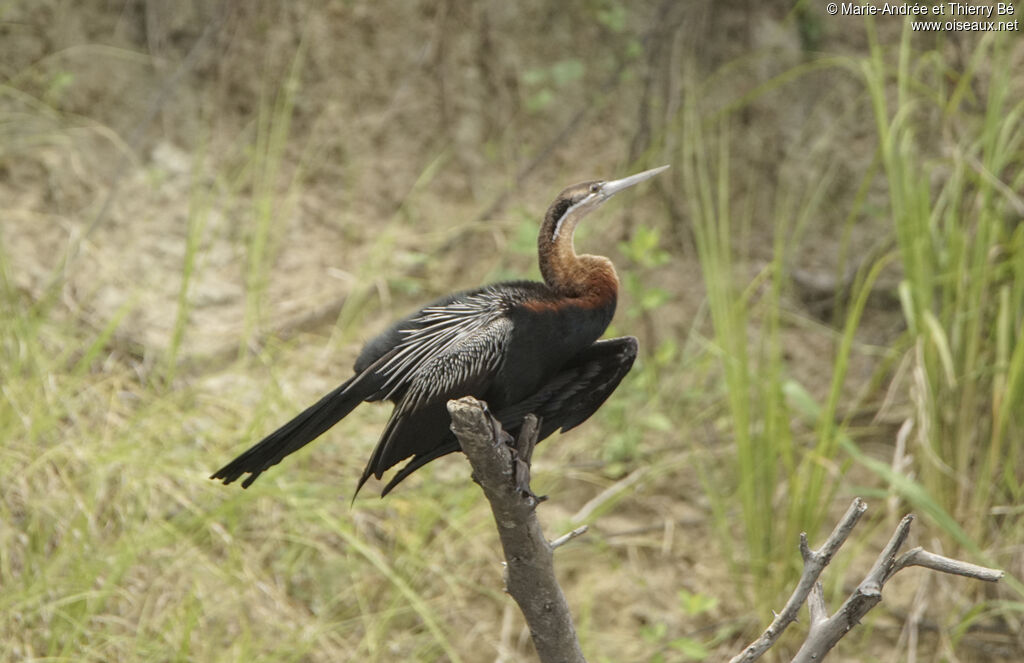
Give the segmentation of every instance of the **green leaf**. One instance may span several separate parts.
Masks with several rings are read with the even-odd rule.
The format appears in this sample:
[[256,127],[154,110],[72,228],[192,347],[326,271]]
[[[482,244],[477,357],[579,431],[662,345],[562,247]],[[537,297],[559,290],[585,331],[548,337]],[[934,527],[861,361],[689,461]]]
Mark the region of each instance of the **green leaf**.
[[537,112],[546,108],[552,104],[554,100],[554,93],[549,89],[545,88],[530,96],[527,100],[526,107],[529,112]]
[[648,642],[653,643],[659,643],[664,639],[667,633],[667,624],[660,622],[655,624],[649,624],[641,627],[640,632],[643,639]]
[[700,642],[694,639],[686,637],[683,637],[672,640],[669,644],[670,647],[682,653],[688,658],[692,660],[706,660],[710,655],[709,650]]
[[660,412],[653,412],[645,417],[644,422],[647,427],[660,432],[670,432],[675,428],[672,422],[667,416]]
[[555,63],[551,68],[551,77],[556,86],[560,86],[581,79],[585,70],[584,65],[581,60],[575,59],[566,59]]
[[621,32],[625,29],[627,13],[625,5],[616,3],[615,4],[609,3],[609,6],[599,9],[596,13],[597,21],[613,32]]
[[717,598],[698,593],[692,593],[684,589],[680,589],[677,593],[680,603],[681,608],[688,616],[696,616],[712,610],[717,606],[718,602]]

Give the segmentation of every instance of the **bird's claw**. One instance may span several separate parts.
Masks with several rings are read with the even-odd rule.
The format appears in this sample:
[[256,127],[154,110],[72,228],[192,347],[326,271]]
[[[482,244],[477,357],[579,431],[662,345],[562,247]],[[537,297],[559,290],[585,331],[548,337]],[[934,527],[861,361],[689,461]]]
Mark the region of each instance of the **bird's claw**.
[[533,424],[528,430],[520,432],[520,438],[516,439],[513,435],[506,431],[499,420],[491,414],[485,403],[485,413],[490,416],[494,439],[510,449],[513,468],[513,480],[516,491],[523,498],[531,501],[531,506],[536,506],[547,499],[547,496],[537,496],[530,487],[530,477],[531,459],[533,448],[536,442],[536,433],[537,419],[533,420]]
[[548,496],[539,496],[534,493],[530,486],[530,465],[517,454],[513,448],[514,481],[516,490],[522,498],[532,500],[534,506],[546,500]]
[[494,439],[501,443],[514,448],[515,444],[515,438],[503,428],[501,423],[491,412],[486,402],[482,402],[483,408],[485,415],[490,417],[493,434]]

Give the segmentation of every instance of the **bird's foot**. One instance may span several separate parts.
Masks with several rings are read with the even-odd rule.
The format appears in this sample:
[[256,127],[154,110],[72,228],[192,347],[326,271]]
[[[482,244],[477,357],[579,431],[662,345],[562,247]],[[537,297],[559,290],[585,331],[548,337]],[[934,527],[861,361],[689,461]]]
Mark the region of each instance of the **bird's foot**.
[[532,506],[536,506],[549,498],[545,495],[539,496],[534,493],[530,486],[530,464],[518,456],[517,450],[513,448],[514,482],[516,490],[522,498],[532,500]]
[[530,474],[532,454],[537,441],[540,423],[538,418],[531,414],[526,417],[517,437],[513,437],[509,432],[505,430],[499,421],[484,404],[486,414],[490,416],[493,434],[493,438],[510,449],[513,468],[513,484],[517,492],[522,498],[530,501],[530,505],[534,507],[546,500],[548,496],[537,496],[530,487]]
[[540,425],[540,419],[531,414],[524,418],[523,424],[513,447],[514,481],[517,492],[525,499],[529,499],[534,507],[546,500],[548,496],[537,496],[530,487],[532,454],[536,444]]

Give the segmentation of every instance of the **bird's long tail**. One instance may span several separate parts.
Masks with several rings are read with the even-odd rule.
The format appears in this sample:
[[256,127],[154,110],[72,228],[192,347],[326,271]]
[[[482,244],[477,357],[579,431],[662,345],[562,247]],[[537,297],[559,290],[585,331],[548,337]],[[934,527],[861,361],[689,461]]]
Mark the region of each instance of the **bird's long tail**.
[[355,376],[347,381],[213,474],[210,479],[220,479],[227,485],[247,473],[251,474],[240,484],[246,489],[260,474],[286,457],[314,440],[347,415],[368,396],[367,390],[360,387],[366,382]]

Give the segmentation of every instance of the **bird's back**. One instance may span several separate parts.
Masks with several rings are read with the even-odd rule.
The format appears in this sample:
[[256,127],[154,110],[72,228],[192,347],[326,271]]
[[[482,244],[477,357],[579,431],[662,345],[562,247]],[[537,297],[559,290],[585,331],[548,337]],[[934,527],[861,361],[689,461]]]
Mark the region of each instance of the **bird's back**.
[[[486,392],[461,394],[497,400],[493,405],[522,398],[577,353],[588,347],[604,333],[615,311],[615,299],[598,307],[581,305],[559,296],[543,282],[522,280],[497,283],[444,296],[399,320],[364,346],[354,365],[356,374],[362,373],[390,352],[400,351],[403,346],[437,338],[437,333],[430,337],[431,328],[452,320],[467,330],[460,335],[461,346],[448,356],[448,365],[455,367],[458,356],[465,356],[468,361],[477,361],[481,356],[498,363],[488,379]],[[367,400],[392,399],[402,394],[402,390],[383,390]],[[501,356],[488,356],[487,352],[498,352]]]

